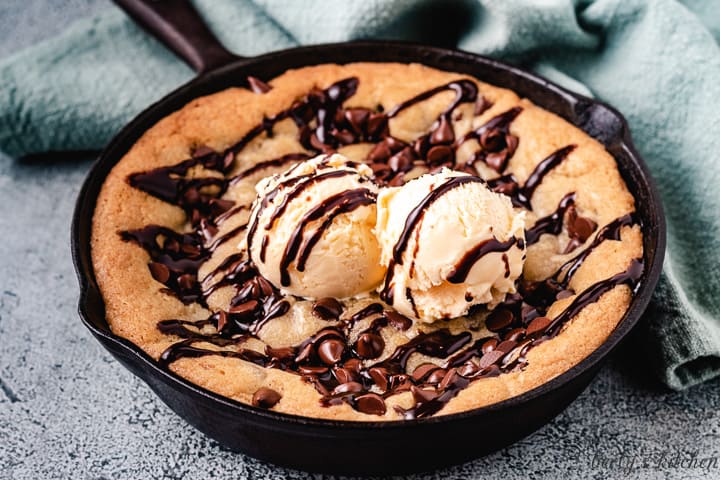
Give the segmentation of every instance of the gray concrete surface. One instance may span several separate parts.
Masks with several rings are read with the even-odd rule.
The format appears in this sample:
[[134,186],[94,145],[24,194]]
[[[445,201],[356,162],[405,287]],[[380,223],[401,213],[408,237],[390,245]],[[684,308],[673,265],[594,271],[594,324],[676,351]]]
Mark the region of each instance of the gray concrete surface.
[[[111,358],[82,326],[76,314],[77,288],[69,252],[69,224],[75,196],[91,160],[75,158],[47,163],[0,158],[0,390],[0,479],[17,479],[264,478],[306,478],[308,474],[278,468],[226,451],[178,418],[142,383]],[[634,339],[610,360],[588,390],[556,420],[521,442],[491,456],[464,465],[416,478],[479,478],[504,479],[559,478],[720,478],[720,379],[682,393],[667,392],[653,379],[632,347],[642,339]],[[74,19],[111,7],[102,0],[1,0],[0,5],[0,57],[55,33]],[[694,454],[697,462],[678,462]]]

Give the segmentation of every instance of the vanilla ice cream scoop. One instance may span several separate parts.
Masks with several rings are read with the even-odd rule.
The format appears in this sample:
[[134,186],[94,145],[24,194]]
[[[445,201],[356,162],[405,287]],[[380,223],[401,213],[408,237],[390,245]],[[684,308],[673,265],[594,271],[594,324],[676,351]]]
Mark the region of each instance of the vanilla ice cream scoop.
[[295,165],[283,173],[263,179],[256,186],[258,196],[253,204],[246,239],[249,255],[262,275],[284,292],[306,298],[332,297],[339,298],[351,297],[374,289],[382,280],[385,271],[380,264],[380,247],[373,233],[376,217],[376,201],[378,187],[372,180],[372,170],[365,165],[349,162],[342,154],[320,156]]
[[525,254],[524,227],[524,212],[516,213],[509,198],[491,191],[480,178],[444,168],[440,173],[424,175],[400,187],[384,189],[378,197],[376,234],[382,249],[381,263],[388,268],[380,296],[401,313],[425,322],[465,315],[473,305],[488,304],[491,309],[503,299],[508,292],[515,292],[515,280],[521,275]]

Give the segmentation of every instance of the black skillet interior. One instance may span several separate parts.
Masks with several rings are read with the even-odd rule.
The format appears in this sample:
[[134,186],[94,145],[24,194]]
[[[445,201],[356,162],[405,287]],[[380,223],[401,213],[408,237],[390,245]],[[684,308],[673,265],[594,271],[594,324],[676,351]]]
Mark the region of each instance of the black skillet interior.
[[[186,1],[148,2],[141,0],[121,0],[125,9],[203,74],[144,111],[111,141],[90,172],[79,196],[72,227],[73,256],[81,287],[80,316],[96,338],[124,365],[150,385],[165,403],[190,423],[226,447],[277,464],[314,471],[359,474],[423,471],[477,458],[524,437],[556,416],[585,388],[599,368],[599,364],[635,325],[648,303],[660,273],[665,244],[665,225],[659,198],[646,167],[633,148],[625,120],[617,111],[599,102],[571,93],[541,78],[505,64],[473,54],[418,45],[390,42],[361,42],[305,47],[244,59],[232,55],[217,42]],[[559,115],[600,141],[615,158],[631,192],[635,195],[638,213],[643,225],[646,270],[643,281],[625,317],[604,344],[576,367],[534,390],[491,406],[459,414],[409,421],[362,423],[319,420],[261,410],[218,396],[164,370],[136,346],[112,334],[105,319],[104,304],[94,277],[90,248],[91,223],[96,199],[106,175],[142,134],[162,118],[197,97],[230,87],[245,85],[248,74],[266,81],[292,68],[325,63],[347,63],[356,61],[418,63],[444,70],[465,73],[486,82],[508,88]]]

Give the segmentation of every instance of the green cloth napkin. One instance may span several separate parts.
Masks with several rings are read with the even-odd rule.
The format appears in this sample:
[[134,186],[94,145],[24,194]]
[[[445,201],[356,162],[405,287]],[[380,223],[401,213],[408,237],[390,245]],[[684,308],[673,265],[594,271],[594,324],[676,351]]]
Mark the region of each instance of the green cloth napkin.
[[[668,221],[668,247],[663,276],[637,338],[647,349],[649,362],[668,386],[679,390],[720,374],[720,197],[720,46],[720,7],[717,0],[575,0],[456,0],[431,2],[426,0],[350,0],[343,2],[312,0],[195,0],[196,7],[224,43],[239,54],[251,55],[296,45],[374,37],[406,39],[453,46],[525,65],[568,88],[598,97],[619,108],[629,121],[635,142],[648,163],[661,190]],[[100,149],[135,114],[193,76],[191,70],[133,24],[122,12],[113,9],[97,18],[79,23],[61,36],[5,59],[0,66],[0,148],[12,157],[42,151]]]

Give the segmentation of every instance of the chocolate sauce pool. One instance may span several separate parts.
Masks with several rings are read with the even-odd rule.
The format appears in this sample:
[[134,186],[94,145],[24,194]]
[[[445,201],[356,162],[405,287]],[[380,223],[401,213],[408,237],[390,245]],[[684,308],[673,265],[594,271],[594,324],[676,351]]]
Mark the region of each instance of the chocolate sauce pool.
[[[460,138],[456,138],[450,120],[459,105],[473,102],[476,116],[491,107],[471,80],[459,80],[428,90],[384,112],[382,108],[342,107],[357,91],[358,78],[346,78],[323,90],[314,88],[306,96],[251,129],[240,141],[222,153],[200,146],[187,161],[128,176],[129,185],[185,210],[192,231],[183,233],[158,225],[120,232],[122,239],[140,246],[150,255],[149,270],[154,279],[163,285],[160,291],[175,296],[185,304],[197,303],[207,308],[207,298],[223,286],[235,288],[229,307],[198,321],[167,319],[156,326],[163,333],[181,338],[163,352],[158,362],[164,367],[181,358],[214,355],[236,358],[261,366],[297,374],[316,388],[325,407],[345,402],[362,413],[385,415],[387,397],[410,391],[414,403],[409,409],[395,409],[405,419],[432,416],[473,381],[525,367],[527,352],[534,346],[556,336],[570,319],[619,284],[636,291],[644,271],[642,259],[633,260],[627,270],[594,284],[577,294],[569,289],[569,281],[588,255],[604,241],[620,239],[621,228],[639,223],[633,214],[624,215],[598,230],[594,222],[577,214],[575,191],[564,196],[554,213],[542,218],[526,232],[526,244],[536,243],[542,235],[558,235],[565,224],[571,241],[565,254],[584,244],[597,231],[591,243],[546,279],[535,283],[520,279],[517,294],[511,294],[487,316],[486,325],[491,334],[473,341],[471,332],[451,333],[447,328],[419,334],[380,361],[386,346],[382,334],[384,329],[408,330],[413,321],[380,303],[373,303],[356,312],[347,312],[344,304],[332,298],[318,299],[313,306],[312,313],[329,324],[298,345],[279,348],[266,347],[263,353],[242,346],[268,323],[290,311],[290,301],[257,272],[252,260],[237,251],[201,278],[198,271],[220,245],[247,233],[248,244],[260,240],[263,260],[269,231],[291,201],[313,183],[348,173],[337,171],[291,178],[267,195],[258,208],[267,209],[281,187],[291,189],[286,197],[274,210],[267,224],[242,224],[219,236],[220,225],[249,207],[221,198],[230,185],[268,168],[285,166],[355,143],[374,143],[366,159],[374,173],[374,180],[383,185],[403,185],[406,172],[421,164],[433,171],[446,167],[475,174],[473,163],[482,161],[501,175],[487,182],[475,176],[453,177],[435,189],[410,214],[394,250],[381,298],[390,303],[393,267],[415,259],[406,250],[409,239],[422,222],[424,213],[440,196],[465,183],[483,182],[496,192],[508,195],[516,206],[532,210],[531,197],[545,176],[566,159],[576,146],[568,144],[541,161],[523,185],[506,168],[521,139],[511,133],[511,123],[523,112],[519,106],[502,113]],[[301,272],[313,247],[336,216],[375,201],[375,194],[361,187],[335,195],[306,213],[287,245],[282,261],[282,285],[291,284],[287,269],[293,261]],[[306,151],[269,159],[231,177],[236,155],[261,134],[272,137],[275,124],[289,118],[298,128],[299,141]],[[413,106],[448,90],[455,96],[427,133],[408,143],[391,136],[387,121]],[[493,238],[474,247],[455,267],[448,280],[462,284],[473,265],[489,252],[504,252],[523,240],[512,238],[503,242]],[[256,392],[251,403],[262,408],[271,408],[281,400],[280,393],[264,387]],[[467,164],[456,163],[456,148],[470,140],[477,140],[478,149]],[[550,304],[570,296],[575,297],[564,311],[552,318],[546,316]],[[437,360],[408,371],[408,361],[415,352]],[[268,91],[270,86],[256,79],[250,86],[258,95]],[[303,243],[309,224],[319,218],[325,220]],[[350,340],[352,329],[360,322],[369,322],[365,328]],[[200,169],[211,175],[187,175]]]

